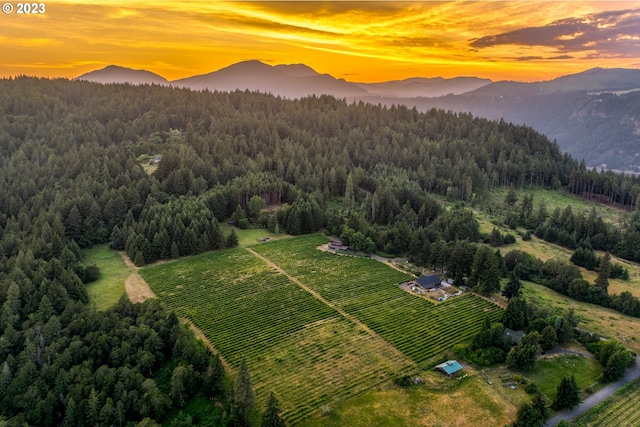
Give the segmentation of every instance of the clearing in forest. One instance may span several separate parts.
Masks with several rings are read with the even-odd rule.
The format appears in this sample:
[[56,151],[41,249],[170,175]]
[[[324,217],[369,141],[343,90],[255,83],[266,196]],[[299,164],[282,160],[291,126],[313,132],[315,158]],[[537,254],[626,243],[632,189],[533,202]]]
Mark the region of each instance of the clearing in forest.
[[327,240],[323,236],[313,235],[259,244],[249,250],[242,248],[213,252],[144,268],[140,272],[157,296],[179,315],[192,321],[207,337],[226,360],[237,367],[243,357],[247,358],[260,408],[272,390],[280,400],[284,416],[291,426],[320,411],[324,405],[332,406],[339,402],[391,381],[394,377],[419,370],[419,364],[479,331],[486,313],[495,321],[503,311],[488,301],[469,295],[438,305],[408,294],[396,286],[408,276],[373,260],[340,256],[319,251],[314,248]]

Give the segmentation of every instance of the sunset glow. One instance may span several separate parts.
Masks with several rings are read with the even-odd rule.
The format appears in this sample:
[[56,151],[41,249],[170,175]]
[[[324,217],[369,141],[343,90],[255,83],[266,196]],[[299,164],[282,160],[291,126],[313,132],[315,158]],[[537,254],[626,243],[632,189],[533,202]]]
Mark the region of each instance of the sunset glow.
[[352,81],[370,82],[399,79],[417,76],[434,77],[476,76],[496,80],[543,80],[596,67],[640,68],[640,1],[612,2],[539,2],[525,1],[425,2],[215,2],[102,1],[98,2],[48,1],[44,14],[16,14],[17,2],[12,2],[13,12],[0,14],[0,76],[32,75],[52,77],[73,77],[112,64],[155,72],[170,80],[211,72],[243,60],[256,59],[269,64],[305,63],[317,71]]

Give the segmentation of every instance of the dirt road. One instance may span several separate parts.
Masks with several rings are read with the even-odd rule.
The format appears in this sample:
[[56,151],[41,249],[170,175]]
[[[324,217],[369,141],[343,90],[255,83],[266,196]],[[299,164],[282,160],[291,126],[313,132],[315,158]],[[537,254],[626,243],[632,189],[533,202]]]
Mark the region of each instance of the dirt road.
[[118,252],[126,265],[132,272],[125,280],[125,286],[128,297],[134,303],[144,302],[147,298],[156,298],[156,296],[142,277],[138,272],[138,268],[130,259],[125,252]]

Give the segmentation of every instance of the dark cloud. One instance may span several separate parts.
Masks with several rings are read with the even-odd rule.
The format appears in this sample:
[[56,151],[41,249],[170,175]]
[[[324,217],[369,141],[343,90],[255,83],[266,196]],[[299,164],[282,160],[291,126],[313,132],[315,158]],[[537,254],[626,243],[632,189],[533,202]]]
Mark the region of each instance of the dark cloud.
[[379,38],[378,43],[389,46],[406,47],[426,48],[437,47],[442,48],[451,46],[451,44],[441,38],[435,37],[394,37],[390,38]]
[[551,60],[561,60],[574,59],[574,56],[568,55],[559,55],[561,56],[548,57],[544,59]]
[[506,33],[479,38],[470,41],[470,47],[480,49],[500,45],[541,46],[554,48],[561,53],[567,53],[589,51],[596,51],[608,57],[638,57],[640,50],[640,40],[636,39],[640,36],[640,9],[627,9],[629,10],[610,11],[573,18],[568,18],[555,21],[545,26],[524,28]]
[[562,55],[558,56],[551,57],[533,56],[511,57],[505,57],[501,59],[503,59],[519,61],[523,61],[546,60],[561,60],[572,59],[575,57],[568,55]]

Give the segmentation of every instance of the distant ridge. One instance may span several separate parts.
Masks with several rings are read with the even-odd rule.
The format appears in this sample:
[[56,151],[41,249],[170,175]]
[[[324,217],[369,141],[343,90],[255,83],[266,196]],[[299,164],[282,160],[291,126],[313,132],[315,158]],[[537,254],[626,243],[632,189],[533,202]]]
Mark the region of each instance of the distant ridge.
[[493,82],[488,79],[483,79],[475,77],[459,77],[448,79],[439,77],[433,78],[425,78],[416,77],[412,78],[378,83],[356,83],[361,87],[365,89],[373,95],[403,97],[411,98],[414,97],[437,97],[450,94],[456,95],[475,90]]
[[164,77],[146,70],[136,70],[124,67],[114,65],[110,65],[102,69],[89,72],[75,78],[75,80],[81,80],[95,82],[104,84],[119,83],[128,83],[136,85],[143,84],[149,84],[168,85],[169,83]]
[[204,89],[222,91],[247,90],[264,92],[291,98],[297,98],[309,96],[326,94],[338,97],[367,95],[367,91],[357,85],[341,79],[337,79],[327,74],[320,74],[311,68],[303,64],[285,65],[272,66],[256,60],[251,60],[237,63],[213,72],[206,74],[173,81],[171,85],[199,90]]

